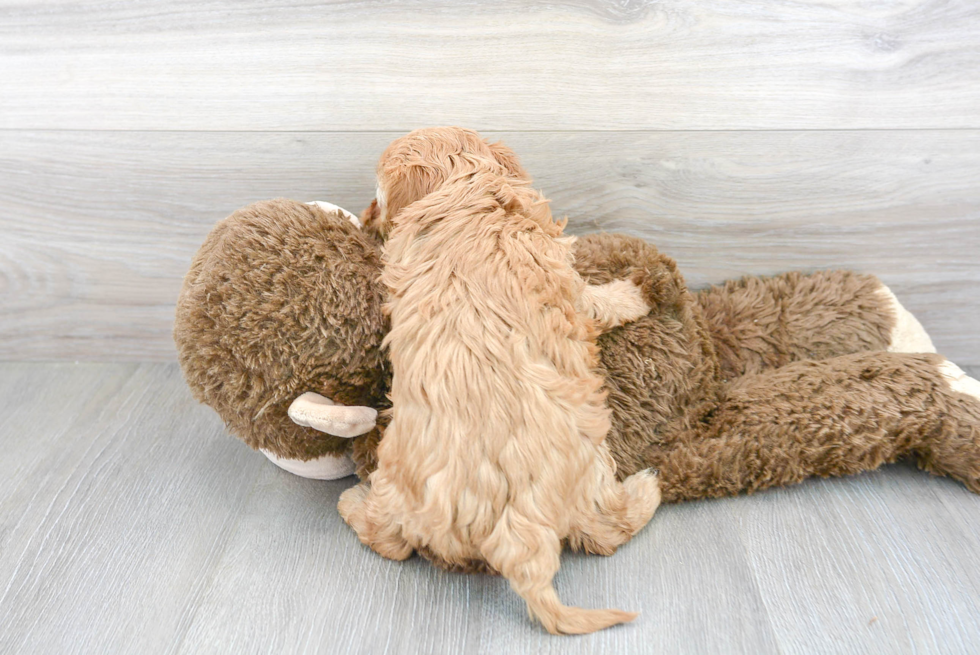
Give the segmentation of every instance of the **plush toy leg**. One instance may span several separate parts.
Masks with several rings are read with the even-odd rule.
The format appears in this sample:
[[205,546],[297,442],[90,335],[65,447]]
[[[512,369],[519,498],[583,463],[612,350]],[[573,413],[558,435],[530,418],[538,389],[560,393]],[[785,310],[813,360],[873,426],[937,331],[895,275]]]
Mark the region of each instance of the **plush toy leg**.
[[936,350],[929,336],[918,320],[904,308],[889,288],[882,284],[878,292],[883,301],[893,315],[894,321],[890,334],[888,352],[913,353],[935,353]]
[[724,391],[721,404],[701,423],[662,432],[660,441],[648,450],[644,464],[659,469],[664,502],[730,495],[799,482],[808,477],[845,475],[872,469],[905,456],[915,456],[924,469],[958,479],[980,494],[980,384],[940,356],[877,352],[844,356],[822,361],[805,361],[739,379]]
[[[980,456],[977,451],[980,440],[980,412],[975,411],[980,401],[980,381],[968,376],[952,362],[942,361],[939,369],[953,396],[959,399],[958,403],[949,402],[946,406],[951,414],[935,432],[926,436],[916,450],[920,467],[940,475],[946,475],[962,481],[975,493],[980,493]],[[957,425],[957,420],[961,421],[965,413],[973,419],[969,426]],[[967,410],[974,410],[972,414],[967,414]]]
[[281,458],[262,448],[261,451],[268,459],[281,468],[300,477],[322,480],[331,480],[343,478],[355,474],[356,466],[350,456],[343,454],[338,456],[326,455],[319,458],[305,461],[301,460]]
[[697,296],[714,343],[724,375],[728,379],[808,359],[825,359],[847,354],[876,351],[907,352],[935,352],[931,341],[919,322],[898,302],[893,293],[874,276],[844,271],[828,271],[806,275],[795,272],[767,278],[749,277],[699,292]]

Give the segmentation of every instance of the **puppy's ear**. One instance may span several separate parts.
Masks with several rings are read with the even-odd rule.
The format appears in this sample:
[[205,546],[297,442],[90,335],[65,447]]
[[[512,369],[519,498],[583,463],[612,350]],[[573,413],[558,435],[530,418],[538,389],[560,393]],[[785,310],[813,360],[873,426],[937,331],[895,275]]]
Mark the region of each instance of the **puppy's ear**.
[[524,180],[530,181],[530,176],[520,163],[518,156],[508,147],[501,142],[487,144],[495,160],[504,167],[509,175]]
[[529,199],[527,194],[519,194],[511,184],[505,183],[494,189],[494,198],[505,211],[517,213],[527,213],[530,207]]
[[373,199],[369,206],[363,211],[360,220],[363,229],[373,235],[379,236],[381,228],[381,217],[377,199]]
[[385,189],[386,193],[383,222],[389,227],[392,221],[400,210],[436,190],[445,180],[446,174],[430,166],[419,164],[410,164],[395,167],[384,172],[385,178],[388,182]]

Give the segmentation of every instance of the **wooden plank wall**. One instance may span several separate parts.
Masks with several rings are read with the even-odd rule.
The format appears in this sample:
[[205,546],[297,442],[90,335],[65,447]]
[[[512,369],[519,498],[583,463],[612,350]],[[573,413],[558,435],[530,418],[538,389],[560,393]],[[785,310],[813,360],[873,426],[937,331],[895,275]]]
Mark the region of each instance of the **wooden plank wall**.
[[940,350],[964,365],[980,364],[980,13],[976,0],[733,2],[725,0],[573,0],[548,6],[518,2],[387,2],[360,0],[320,5],[286,2],[28,3],[0,0],[0,360],[173,360],[171,330],[174,300],[191,256],[214,222],[246,202],[277,196],[331,201],[357,211],[371,198],[373,163],[389,139],[423,124],[463,124],[505,140],[518,151],[557,211],[570,215],[572,231],[617,230],[641,235],[678,260],[692,285],[794,269],[847,267],[879,274],[926,326]]

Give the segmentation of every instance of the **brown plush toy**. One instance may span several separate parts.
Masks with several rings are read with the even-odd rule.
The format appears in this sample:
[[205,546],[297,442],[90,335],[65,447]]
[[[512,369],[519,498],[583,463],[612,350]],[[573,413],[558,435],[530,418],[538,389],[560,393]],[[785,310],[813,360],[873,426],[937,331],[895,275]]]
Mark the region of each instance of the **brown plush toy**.
[[[621,477],[649,467],[659,469],[664,502],[730,495],[799,482],[807,477],[851,474],[911,455],[923,469],[958,479],[980,493],[980,384],[936,353],[922,328],[876,277],[845,272],[793,273],[771,278],[747,278],[691,294],[674,262],[640,239],[612,234],[593,234],[576,241],[576,267],[589,283],[599,284],[622,278],[640,279],[653,310],[647,316],[602,336],[599,341],[614,425],[607,439]],[[309,477],[338,478],[355,470],[364,478],[374,466],[374,452],[383,430],[389,374],[381,343],[386,330],[380,274],[380,244],[350,214],[332,205],[276,200],[249,205],[218,224],[195,257],[178,302],[175,335],[181,366],[196,397],[216,410],[234,434],[287,470]]]
[[196,398],[216,410],[231,432],[287,470],[305,477],[332,479],[353,474],[352,447],[366,440],[376,444],[376,408],[384,408],[390,373],[380,345],[387,328],[382,312],[384,292],[377,279],[380,272],[380,245],[360,229],[358,218],[329,203],[305,204],[282,199],[250,204],[216,225],[194,258],[178,300],[174,336],[183,373]]

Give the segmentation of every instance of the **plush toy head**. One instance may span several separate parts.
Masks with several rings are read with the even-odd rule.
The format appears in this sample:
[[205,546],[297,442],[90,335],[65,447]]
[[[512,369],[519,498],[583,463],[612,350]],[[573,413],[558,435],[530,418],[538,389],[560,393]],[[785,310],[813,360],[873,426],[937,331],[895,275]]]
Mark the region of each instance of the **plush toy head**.
[[174,336],[183,372],[196,398],[215,409],[233,433],[250,445],[282,459],[306,460],[349,452],[361,440],[377,440],[369,433],[354,440],[335,437],[293,421],[288,414],[291,404],[306,392],[315,392],[344,405],[385,408],[390,372],[380,344],[387,329],[382,310],[385,293],[379,282],[380,244],[353,223],[349,214],[329,205],[309,205],[279,198],[244,207],[219,223],[199,250],[184,281],[177,308]]

